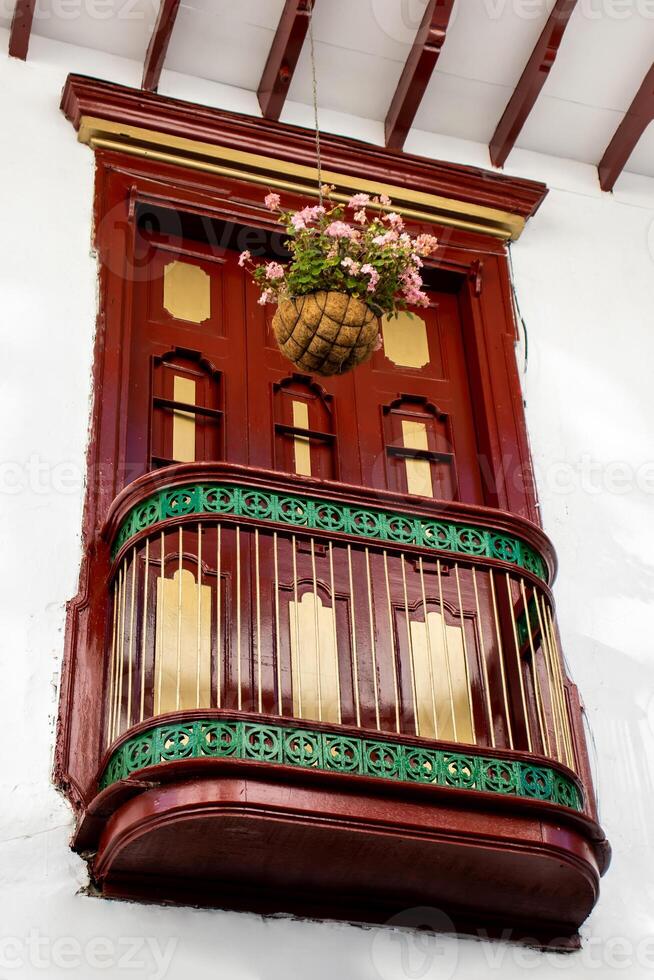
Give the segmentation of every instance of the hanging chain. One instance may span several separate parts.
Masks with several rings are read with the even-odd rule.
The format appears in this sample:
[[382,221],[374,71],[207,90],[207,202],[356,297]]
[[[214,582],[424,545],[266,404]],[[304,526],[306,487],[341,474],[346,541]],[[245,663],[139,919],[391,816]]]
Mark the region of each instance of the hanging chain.
[[320,135],[318,115],[317,84],[313,30],[313,13],[315,5],[315,0],[311,0],[311,4],[309,12],[309,23],[310,55],[312,75],[313,104],[314,114],[315,136],[317,163],[318,184],[319,190],[319,202],[321,206],[323,202],[321,158]]

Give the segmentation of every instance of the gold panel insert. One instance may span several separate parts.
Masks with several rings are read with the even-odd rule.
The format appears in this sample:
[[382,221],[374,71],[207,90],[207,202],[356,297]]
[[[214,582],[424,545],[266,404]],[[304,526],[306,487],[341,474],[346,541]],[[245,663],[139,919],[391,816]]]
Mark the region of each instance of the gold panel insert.
[[293,714],[298,717],[340,724],[338,663],[334,613],[332,608],[323,606],[321,597],[315,593],[306,592],[299,602],[289,601],[289,617],[293,698]]
[[199,266],[178,260],[166,264],[164,269],[163,292],[163,305],[167,312],[177,319],[184,320],[200,324],[211,316],[211,284],[209,275]]
[[[311,458],[310,441],[307,437],[301,436],[294,436],[294,443],[295,471],[297,475],[305,475],[310,476],[312,472],[311,467]],[[292,406],[293,412],[293,427],[308,429],[309,425],[308,406],[306,402],[302,401],[293,400]]]
[[[414,459],[406,458],[405,463],[408,494],[433,497],[433,487],[430,461],[425,459]],[[424,450],[429,449],[426,423],[404,419],[402,423],[403,442],[404,448]]]
[[385,356],[399,367],[406,367],[419,369],[429,364],[430,356],[426,324],[422,317],[404,311],[392,316],[388,315],[382,318],[382,330]]
[[[178,462],[191,462],[196,460],[196,421],[194,413],[178,410],[173,410],[173,447],[172,451],[173,459]],[[174,400],[192,405],[196,405],[196,383],[191,379],[181,376],[174,376]]]
[[211,707],[211,589],[209,585],[198,586],[194,574],[188,569],[177,569],[173,578],[157,579],[156,608],[155,683],[156,699],[155,714],[178,710]]
[[428,635],[425,622],[410,621],[416,696],[418,731],[419,736],[475,744],[470,706],[463,634],[462,627],[445,624],[440,613],[430,611],[427,616]]

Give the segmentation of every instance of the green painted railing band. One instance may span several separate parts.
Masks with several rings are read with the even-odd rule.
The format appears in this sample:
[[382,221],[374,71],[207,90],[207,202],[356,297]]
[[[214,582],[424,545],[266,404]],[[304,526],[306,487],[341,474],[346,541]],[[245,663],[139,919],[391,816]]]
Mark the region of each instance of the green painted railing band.
[[113,753],[100,782],[101,790],[151,766],[192,759],[225,758],[370,777],[410,784],[426,784],[550,802],[579,811],[583,809],[582,797],[575,782],[552,767],[480,755],[476,751],[454,752],[382,739],[236,720],[201,720],[156,725],[126,740]]
[[113,557],[135,535],[163,521],[189,516],[226,516],[252,519],[258,522],[293,529],[347,534],[362,540],[392,543],[408,547],[415,546],[449,554],[502,560],[534,574],[544,581],[548,580],[547,563],[532,547],[518,537],[479,526],[380,509],[359,507],[337,501],[318,500],[298,495],[221,483],[203,483],[159,490],[131,510],[121,525],[112,548]]

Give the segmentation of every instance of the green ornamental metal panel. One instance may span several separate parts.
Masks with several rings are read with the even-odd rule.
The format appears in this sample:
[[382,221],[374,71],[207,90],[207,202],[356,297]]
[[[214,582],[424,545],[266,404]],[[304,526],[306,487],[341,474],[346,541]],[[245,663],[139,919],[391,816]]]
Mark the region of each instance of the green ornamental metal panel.
[[372,508],[362,508],[337,501],[317,500],[297,495],[220,483],[204,483],[160,490],[133,508],[120,526],[112,551],[114,557],[126,542],[138,533],[166,520],[195,515],[242,517],[254,520],[263,524],[280,525],[288,528],[348,534],[369,541],[385,542],[428,549],[437,552],[501,560],[528,571],[547,582],[548,574],[546,562],[532,547],[517,537],[474,525]]
[[156,725],[125,741],[112,755],[100,782],[101,790],[150,766],[190,759],[228,758],[378,778],[406,783],[420,783],[544,801],[583,811],[583,800],[577,784],[570,778],[548,766],[478,755],[475,751],[455,752],[385,740],[279,725],[220,719]]

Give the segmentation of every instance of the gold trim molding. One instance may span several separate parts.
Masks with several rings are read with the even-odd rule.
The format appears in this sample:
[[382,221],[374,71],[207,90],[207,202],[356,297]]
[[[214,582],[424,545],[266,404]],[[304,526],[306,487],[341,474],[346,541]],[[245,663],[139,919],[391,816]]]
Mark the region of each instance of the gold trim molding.
[[[317,196],[317,168],[262,155],[87,115],[81,115],[77,139],[95,149],[112,150],[208,173],[213,173],[307,196]],[[503,241],[517,240],[527,222],[523,216],[506,211],[405,188],[401,186],[352,176],[329,170],[322,170],[322,180],[336,186],[334,198],[342,202],[356,192],[385,193],[393,200],[393,209],[408,218],[490,235]]]

